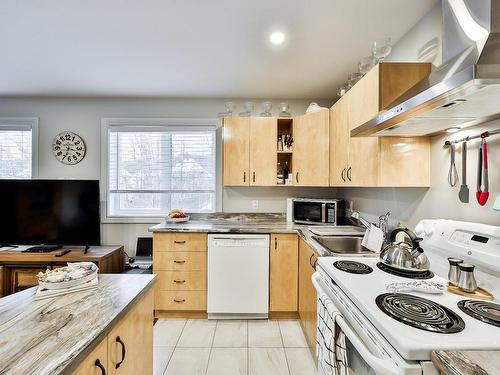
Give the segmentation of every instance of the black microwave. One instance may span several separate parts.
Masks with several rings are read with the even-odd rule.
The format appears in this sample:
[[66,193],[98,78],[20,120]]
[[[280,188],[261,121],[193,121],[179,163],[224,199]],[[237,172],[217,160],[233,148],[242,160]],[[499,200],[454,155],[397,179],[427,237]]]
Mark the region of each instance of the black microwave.
[[301,224],[321,224],[338,225],[345,224],[345,205],[343,199],[321,199],[299,198],[295,198],[291,200],[291,215],[293,219],[293,222]]

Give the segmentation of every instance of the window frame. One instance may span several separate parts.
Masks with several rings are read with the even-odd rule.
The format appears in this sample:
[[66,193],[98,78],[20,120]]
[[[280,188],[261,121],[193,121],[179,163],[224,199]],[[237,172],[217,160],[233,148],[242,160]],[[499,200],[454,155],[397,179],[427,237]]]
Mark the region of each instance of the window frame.
[[108,211],[109,188],[108,181],[108,168],[110,155],[108,151],[109,141],[109,130],[114,127],[122,127],[126,126],[131,130],[139,130],[147,128],[153,128],[157,130],[177,128],[180,130],[193,130],[193,128],[212,128],[215,132],[215,154],[216,162],[215,171],[216,175],[215,198],[215,211],[222,211],[222,181],[221,172],[222,168],[221,159],[222,126],[219,120],[210,118],[141,118],[131,117],[123,118],[101,118],[101,172],[100,185],[101,207],[101,223],[141,223],[156,224],[164,219],[164,216],[121,216],[111,215]]
[[31,155],[31,165],[32,163],[31,175],[28,179],[34,179],[38,178],[38,165],[39,161],[38,144],[39,130],[38,132],[39,122],[39,117],[0,117],[0,129],[9,127],[15,129],[16,127],[23,128],[27,126],[31,127],[32,146]]

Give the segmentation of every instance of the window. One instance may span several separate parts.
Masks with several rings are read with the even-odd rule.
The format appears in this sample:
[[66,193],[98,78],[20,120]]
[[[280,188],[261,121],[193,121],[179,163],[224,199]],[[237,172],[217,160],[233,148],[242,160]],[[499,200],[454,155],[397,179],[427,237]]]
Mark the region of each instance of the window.
[[128,121],[122,120],[117,124],[110,120],[106,120],[107,156],[107,217],[162,217],[173,208],[179,208],[188,212],[215,212],[216,205],[216,126],[182,125],[169,124],[174,120],[164,121],[140,121],[136,119]]
[[36,176],[36,166],[35,159],[37,139],[37,128],[38,120],[33,118],[26,119],[20,118],[0,118],[0,179],[28,179]]

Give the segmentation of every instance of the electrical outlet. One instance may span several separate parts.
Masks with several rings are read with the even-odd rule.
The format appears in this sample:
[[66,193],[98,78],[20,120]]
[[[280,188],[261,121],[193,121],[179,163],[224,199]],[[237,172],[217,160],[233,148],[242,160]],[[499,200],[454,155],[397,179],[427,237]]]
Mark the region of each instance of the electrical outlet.
[[252,200],[252,208],[253,210],[257,210],[259,206],[259,201],[257,200]]

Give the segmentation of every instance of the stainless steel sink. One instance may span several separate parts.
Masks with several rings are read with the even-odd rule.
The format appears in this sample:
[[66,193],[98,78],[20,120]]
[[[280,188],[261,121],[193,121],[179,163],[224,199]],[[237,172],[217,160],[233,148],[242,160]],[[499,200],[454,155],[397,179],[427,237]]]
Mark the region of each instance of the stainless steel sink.
[[364,237],[350,236],[312,236],[312,238],[318,242],[331,252],[341,254],[367,254],[372,253],[371,251],[361,245],[362,239]]

